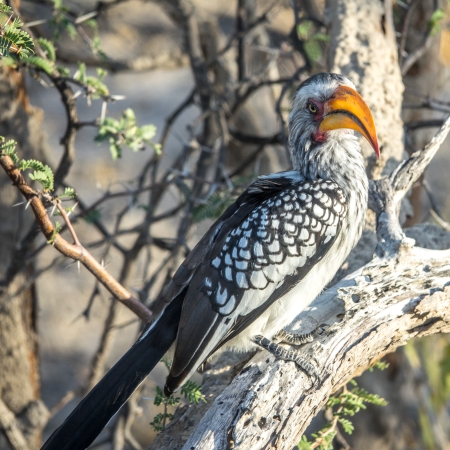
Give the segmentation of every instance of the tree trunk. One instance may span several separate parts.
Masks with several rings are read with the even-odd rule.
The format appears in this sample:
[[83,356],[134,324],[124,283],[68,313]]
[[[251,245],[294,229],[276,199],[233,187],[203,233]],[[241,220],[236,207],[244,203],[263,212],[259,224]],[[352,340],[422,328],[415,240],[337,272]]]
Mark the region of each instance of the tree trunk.
[[[14,203],[22,202],[20,194],[3,172],[0,181],[0,222],[2,238],[0,242],[0,274],[2,281],[0,288],[0,357],[1,364],[0,384],[0,449],[22,450],[39,448],[42,429],[47,420],[48,412],[41,400],[36,316],[37,310],[37,299],[34,284],[29,282],[33,275],[34,268],[32,264],[25,264],[15,277],[10,277],[7,271],[20,241],[29,229],[33,221],[32,215],[25,213],[25,203],[13,208]],[[43,159],[44,140],[41,125],[43,116],[42,111],[34,109],[29,106],[24,87],[23,74],[11,70],[5,69],[0,72],[0,135],[18,142],[18,154],[23,158]]]

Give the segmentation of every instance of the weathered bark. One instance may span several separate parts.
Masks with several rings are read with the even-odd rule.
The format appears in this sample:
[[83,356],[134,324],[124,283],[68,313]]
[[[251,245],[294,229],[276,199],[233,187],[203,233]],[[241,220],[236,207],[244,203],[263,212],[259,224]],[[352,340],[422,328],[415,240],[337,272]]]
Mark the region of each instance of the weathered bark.
[[[36,293],[33,285],[27,286],[27,281],[32,275],[33,265],[25,266],[13,280],[4,279],[6,269],[10,263],[17,244],[29,228],[33,219],[29,214],[24,214],[24,205],[15,208],[11,206],[22,201],[16,188],[12,186],[10,180],[3,174],[0,180],[0,219],[2,239],[0,241],[0,277],[3,281],[0,291],[0,359],[1,363],[0,378],[0,449],[31,449],[38,448],[41,438],[41,432],[47,418],[47,411],[40,398],[40,387],[36,316]],[[41,124],[43,115],[41,111],[33,109],[28,105],[21,75],[10,70],[2,70],[0,74],[0,135],[15,139],[18,143],[18,151],[23,158],[45,159],[43,155],[44,141]]]

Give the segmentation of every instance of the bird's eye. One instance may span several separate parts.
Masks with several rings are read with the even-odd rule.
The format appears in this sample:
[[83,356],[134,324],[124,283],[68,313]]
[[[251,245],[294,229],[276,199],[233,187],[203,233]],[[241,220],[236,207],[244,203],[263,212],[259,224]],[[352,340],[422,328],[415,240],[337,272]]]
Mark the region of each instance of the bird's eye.
[[316,114],[318,111],[318,109],[317,105],[312,102],[308,102],[307,107],[312,114]]

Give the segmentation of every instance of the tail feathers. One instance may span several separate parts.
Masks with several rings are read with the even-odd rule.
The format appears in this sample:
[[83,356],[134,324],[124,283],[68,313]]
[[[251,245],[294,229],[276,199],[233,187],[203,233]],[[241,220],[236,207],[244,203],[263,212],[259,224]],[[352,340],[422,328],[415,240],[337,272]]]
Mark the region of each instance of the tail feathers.
[[159,319],[149,328],[133,346],[110,370],[90,392],[45,443],[41,450],[84,450],[92,443],[109,421],[161,359],[175,340],[181,313],[181,309],[184,292],[170,302]]

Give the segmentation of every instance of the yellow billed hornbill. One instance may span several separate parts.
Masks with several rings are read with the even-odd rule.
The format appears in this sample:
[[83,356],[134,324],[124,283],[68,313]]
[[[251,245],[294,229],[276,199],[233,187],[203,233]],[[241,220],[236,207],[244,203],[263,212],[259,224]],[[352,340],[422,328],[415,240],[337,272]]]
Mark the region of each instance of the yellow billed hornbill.
[[155,309],[156,319],[144,331],[136,343],[93,389],[49,439],[42,449],[63,450],[85,449],[96,437],[107,423],[175,342],[173,362],[165,387],[166,396],[175,392],[210,355],[220,349],[229,348],[242,351],[262,346],[282,358],[293,360],[311,376],[317,376],[313,365],[272,342],[273,338],[292,344],[299,344],[311,339],[311,334],[302,336],[284,332],[283,328],[310,304],[332,278],[360,237],[367,207],[368,183],[359,143],[352,130],[360,132],[370,143],[379,157],[379,152],[374,123],[369,109],[350,81],[341,75],[322,72],[306,80],[296,91],[289,120],[289,142],[294,170],[259,177],[215,223],[183,262],[166,288]]

